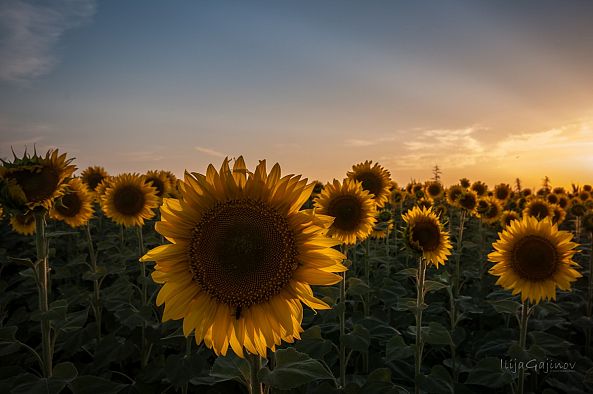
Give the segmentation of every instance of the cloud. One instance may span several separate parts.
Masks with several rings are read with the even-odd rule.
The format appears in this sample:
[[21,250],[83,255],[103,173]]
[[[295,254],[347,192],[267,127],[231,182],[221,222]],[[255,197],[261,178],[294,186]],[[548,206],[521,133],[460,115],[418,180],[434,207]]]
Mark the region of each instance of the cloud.
[[124,156],[124,161],[131,162],[155,162],[163,160],[165,157],[157,152],[155,151],[136,151],[130,152],[120,153],[120,156]]
[[387,137],[379,137],[372,139],[348,139],[344,142],[345,146],[350,147],[365,147],[377,145],[382,143],[389,142],[396,140],[396,137],[392,136]]
[[0,80],[7,81],[24,82],[49,73],[58,62],[53,50],[66,31],[88,22],[95,12],[95,0],[56,0],[43,5],[20,0],[5,0],[0,5],[0,49]]
[[215,150],[204,147],[196,146],[193,148],[198,151],[211,156],[223,158],[227,156]]

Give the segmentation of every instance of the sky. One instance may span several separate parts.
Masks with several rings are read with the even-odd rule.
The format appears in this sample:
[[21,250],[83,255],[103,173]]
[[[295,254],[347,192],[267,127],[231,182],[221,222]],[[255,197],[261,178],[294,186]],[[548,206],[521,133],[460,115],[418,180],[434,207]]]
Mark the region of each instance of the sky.
[[452,184],[462,177],[494,184],[522,179],[524,186],[537,187],[547,175],[555,186],[593,182],[593,2],[530,0],[518,2],[469,0],[377,1],[187,1],[1,0],[0,5],[0,158],[9,158],[35,146],[39,152],[56,146],[73,157],[80,170],[90,165],[102,165],[112,174],[165,168],[181,176],[185,169],[203,173],[210,162],[218,168],[224,157],[243,155],[251,168],[261,159],[280,163],[284,173],[295,173],[323,181],[342,179],[353,164],[369,159],[387,168],[398,183],[430,179],[434,165],[441,167],[443,183]]

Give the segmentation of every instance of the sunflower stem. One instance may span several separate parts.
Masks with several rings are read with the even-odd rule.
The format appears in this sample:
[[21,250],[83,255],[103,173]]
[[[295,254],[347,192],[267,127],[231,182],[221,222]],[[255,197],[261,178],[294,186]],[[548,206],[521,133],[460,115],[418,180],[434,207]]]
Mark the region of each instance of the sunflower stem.
[[[346,364],[347,362],[346,355],[345,332],[346,324],[346,271],[341,273],[342,277],[342,281],[340,283],[340,303],[341,307],[339,311],[339,329],[340,333],[339,346],[340,374],[340,385],[343,390],[346,384]],[[343,253],[348,260],[348,246],[343,245]]]
[[415,393],[420,393],[419,379],[421,374],[421,366],[424,343],[422,337],[422,315],[424,306],[425,284],[425,278],[427,263],[425,259],[421,256],[419,259],[419,265],[416,278],[417,286],[417,296],[415,312],[416,324],[415,364]]
[[261,368],[261,357],[258,355],[247,354],[247,358],[249,363],[250,370],[249,393],[252,394],[263,394],[263,387],[262,383],[258,380],[258,372]]
[[[188,336],[187,338],[186,336],[185,356],[186,359],[190,357],[191,355],[191,349],[193,340],[193,336]],[[182,390],[182,394],[186,394],[188,393],[189,385],[189,381],[188,381],[183,384],[181,388]]]
[[[526,351],[526,346],[527,330],[529,311],[528,302],[526,301],[522,303],[521,311],[520,332],[519,345],[522,352]],[[524,368],[519,369],[518,384],[518,394],[524,394]]]
[[46,378],[51,378],[53,369],[52,364],[53,357],[52,353],[51,328],[50,321],[47,316],[49,309],[49,265],[47,251],[47,241],[45,231],[45,222],[46,210],[35,211],[36,235],[37,270],[39,295],[39,307],[41,314],[41,334],[43,366],[44,366],[43,375]]
[[455,274],[454,283],[455,283],[454,290],[455,288],[454,296],[458,297],[460,293],[461,281],[461,272],[460,263],[462,251],[462,244],[464,228],[466,214],[465,209],[462,208],[460,212],[459,226],[458,233],[456,249],[457,249],[455,267]]
[[[147,304],[147,289],[146,270],[145,263],[140,263],[140,267],[141,273],[140,277],[141,283],[141,292],[142,290],[141,298],[142,302],[141,311],[143,311]],[[147,366],[148,362],[147,346],[146,341],[146,323],[144,320],[141,327],[141,364],[143,368]],[[144,255],[144,246],[142,230],[142,226],[137,227],[138,247],[139,259]]]
[[[587,301],[586,312],[586,316],[590,319],[593,313],[593,232],[590,233],[591,243],[591,248],[589,254],[589,264]],[[586,350],[590,355],[593,354],[593,350],[591,347],[591,329],[589,326],[586,330]]]
[[90,222],[85,226],[85,230],[87,240],[89,253],[89,257],[92,269],[93,277],[93,297],[92,301],[93,307],[93,311],[95,315],[97,335],[97,341],[101,341],[101,325],[102,321],[101,319],[102,309],[100,301],[100,286],[99,281],[97,277],[98,272],[97,267],[96,256],[95,252],[90,228]]

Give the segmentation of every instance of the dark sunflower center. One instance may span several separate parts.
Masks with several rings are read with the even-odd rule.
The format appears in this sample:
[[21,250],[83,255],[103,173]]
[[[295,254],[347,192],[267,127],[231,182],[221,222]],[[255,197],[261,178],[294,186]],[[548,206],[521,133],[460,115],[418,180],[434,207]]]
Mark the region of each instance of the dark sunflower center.
[[23,191],[29,202],[37,202],[45,199],[51,197],[58,187],[59,181],[59,174],[55,169],[48,167],[44,167],[34,170],[21,170],[16,172],[11,175],[19,185]]
[[383,188],[383,184],[382,180],[380,176],[373,172],[363,172],[356,175],[356,180],[362,182],[362,188],[375,196],[379,196]]
[[540,203],[535,203],[530,206],[529,211],[531,215],[541,220],[542,219],[550,215],[549,214],[548,206],[544,204]]
[[94,191],[104,178],[104,176],[99,173],[95,172],[90,174],[86,177],[86,181],[89,188]]
[[458,189],[452,189],[454,190],[450,190],[449,195],[451,200],[453,201],[457,201],[461,195],[462,194],[462,190]]
[[362,219],[362,203],[356,196],[350,195],[344,195],[333,198],[330,202],[328,208],[328,215],[335,217],[333,225],[338,229],[346,231],[352,231],[358,228]]
[[202,215],[200,222],[194,228],[189,252],[190,268],[194,281],[211,296],[220,302],[236,308],[248,308],[252,305],[264,302],[280,292],[290,281],[298,264],[297,257],[298,253],[294,235],[285,217],[263,202],[245,199],[221,202]]
[[163,181],[157,177],[149,177],[151,178],[147,178],[146,183],[152,182],[152,186],[157,189],[157,195],[158,197],[162,197],[164,192],[165,186]]
[[490,204],[485,214],[485,217],[491,219],[496,218],[499,214],[499,210],[496,204]]
[[549,194],[547,197],[548,202],[552,204],[556,204],[558,202],[558,198],[556,194]]
[[487,201],[481,200],[479,201],[478,201],[476,209],[478,213],[484,213],[489,209],[489,205]]
[[131,216],[139,214],[145,206],[145,197],[143,192],[136,185],[126,185],[115,189],[113,196],[113,201],[116,211],[122,214]]
[[464,208],[469,210],[473,210],[476,206],[477,202],[475,197],[471,194],[467,193],[466,195],[465,193],[459,197],[459,204]]
[[440,185],[436,184],[431,184],[427,189],[430,196],[437,196],[441,193],[441,189]]
[[61,199],[61,204],[56,204],[55,208],[62,216],[69,217],[75,217],[79,213],[82,206],[82,201],[77,193],[71,193],[64,195]]
[[441,237],[441,233],[438,224],[430,221],[421,221],[414,224],[411,236],[413,241],[425,252],[431,252],[437,250],[440,244]]
[[508,189],[504,188],[497,188],[495,191],[495,197],[500,200],[504,200],[508,197],[509,193]]
[[514,248],[511,263],[513,270],[522,278],[535,281],[548,279],[553,275],[557,268],[558,264],[558,255],[556,249],[552,243],[548,240],[539,236],[533,235],[529,235],[518,241]]

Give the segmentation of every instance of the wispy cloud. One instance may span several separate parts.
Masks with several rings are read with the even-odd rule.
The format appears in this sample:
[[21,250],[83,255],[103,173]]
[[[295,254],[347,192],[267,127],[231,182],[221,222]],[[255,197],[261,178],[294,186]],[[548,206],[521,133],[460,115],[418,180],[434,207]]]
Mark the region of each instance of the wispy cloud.
[[95,0],[58,0],[41,4],[35,4],[21,0],[5,0],[0,5],[0,56],[0,80],[24,82],[49,73],[58,62],[54,50],[55,46],[66,31],[88,22],[95,12]]
[[155,162],[163,160],[165,157],[161,154],[155,151],[136,151],[132,152],[125,152],[118,154],[124,158],[124,161],[131,162]]
[[217,151],[209,148],[199,146],[195,146],[194,148],[195,150],[200,152],[211,156],[223,158],[227,156],[222,153]]
[[348,139],[344,141],[345,146],[350,147],[365,147],[377,145],[382,143],[394,141],[398,138],[394,136],[384,136],[380,137],[365,139]]

